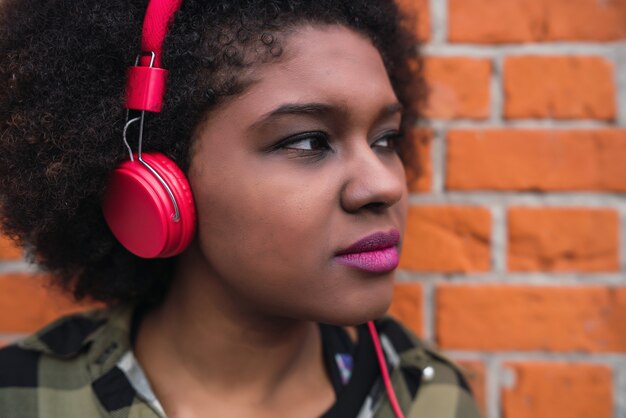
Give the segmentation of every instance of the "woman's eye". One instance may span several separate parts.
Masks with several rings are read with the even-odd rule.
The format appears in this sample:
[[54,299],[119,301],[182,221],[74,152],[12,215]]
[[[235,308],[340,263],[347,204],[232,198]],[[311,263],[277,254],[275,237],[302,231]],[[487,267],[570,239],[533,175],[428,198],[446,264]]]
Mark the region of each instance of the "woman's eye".
[[281,148],[288,149],[307,151],[315,151],[327,149],[330,149],[327,138],[323,134],[319,133],[307,133],[305,134],[301,134],[294,137],[289,138],[286,142],[283,142]]
[[372,143],[372,147],[376,147],[390,149],[396,149],[397,143],[402,137],[401,133],[398,131],[391,131],[393,132],[388,132],[383,135]]
[[330,144],[330,138],[328,134],[322,131],[311,131],[297,134],[284,138],[270,147],[267,151],[273,153],[277,153],[291,159],[297,159],[309,162],[315,162],[323,160],[333,149]]
[[306,132],[289,137],[281,141],[272,148],[276,150],[282,149],[289,151],[295,151],[303,153],[313,153],[331,150],[328,137],[324,132]]

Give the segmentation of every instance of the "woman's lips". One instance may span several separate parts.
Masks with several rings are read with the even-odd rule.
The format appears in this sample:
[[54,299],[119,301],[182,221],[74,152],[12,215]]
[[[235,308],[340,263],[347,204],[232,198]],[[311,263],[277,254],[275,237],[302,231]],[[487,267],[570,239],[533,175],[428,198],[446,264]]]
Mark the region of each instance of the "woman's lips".
[[394,229],[388,232],[379,232],[365,237],[356,242],[346,249],[339,251],[334,258],[341,264],[361,270],[373,273],[386,273],[392,271],[398,266],[399,260],[397,245],[400,239],[400,232]]

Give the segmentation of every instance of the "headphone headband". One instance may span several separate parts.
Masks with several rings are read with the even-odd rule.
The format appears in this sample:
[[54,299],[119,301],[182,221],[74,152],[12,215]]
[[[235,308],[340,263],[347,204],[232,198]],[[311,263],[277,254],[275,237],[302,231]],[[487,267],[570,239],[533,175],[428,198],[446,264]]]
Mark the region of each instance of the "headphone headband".
[[160,67],[161,63],[162,47],[163,41],[169,30],[175,14],[182,4],[182,0],[151,0],[147,8],[143,24],[142,39],[141,47],[143,51],[148,53],[152,52],[155,54],[154,59],[154,67]]
[[182,0],[151,0],[147,8],[143,24],[141,48],[135,66],[129,68],[126,90],[126,108],[135,110],[157,112],[161,111],[166,84],[167,70],[161,68],[162,45],[165,37],[169,30],[175,14],[182,4]]

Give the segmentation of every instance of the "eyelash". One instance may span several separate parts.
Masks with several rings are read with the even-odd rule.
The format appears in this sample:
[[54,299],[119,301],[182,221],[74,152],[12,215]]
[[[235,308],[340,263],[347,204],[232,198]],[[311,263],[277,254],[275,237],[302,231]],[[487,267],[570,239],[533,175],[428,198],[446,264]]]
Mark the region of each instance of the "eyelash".
[[384,132],[382,136],[378,138],[375,142],[379,141],[383,139],[387,139],[390,143],[389,146],[383,147],[383,149],[388,150],[395,152],[398,152],[399,148],[399,144],[404,138],[402,131],[392,130]]
[[[268,150],[270,152],[276,152],[280,151],[288,153],[289,158],[301,158],[306,159],[312,162],[316,162],[324,158],[326,154],[332,150],[329,145],[329,139],[327,134],[321,131],[312,131],[310,132],[305,132],[290,136],[279,141]],[[290,146],[306,140],[309,139],[318,140],[324,144],[325,148],[321,149],[312,148],[311,150],[304,149],[290,148]]]
[[[306,132],[287,137],[271,147],[270,151],[284,150],[295,154],[293,158],[308,158],[312,160],[319,161],[329,152],[333,151],[329,143],[330,141],[329,136],[325,133],[321,131],[314,131],[310,132]],[[378,147],[383,151],[397,152],[398,148],[398,143],[403,137],[402,133],[395,130],[385,132],[373,142],[372,146],[382,140],[386,140],[390,142],[389,146]],[[323,147],[308,149],[290,148],[290,146],[298,143],[303,142],[308,139],[316,140],[324,143]]]

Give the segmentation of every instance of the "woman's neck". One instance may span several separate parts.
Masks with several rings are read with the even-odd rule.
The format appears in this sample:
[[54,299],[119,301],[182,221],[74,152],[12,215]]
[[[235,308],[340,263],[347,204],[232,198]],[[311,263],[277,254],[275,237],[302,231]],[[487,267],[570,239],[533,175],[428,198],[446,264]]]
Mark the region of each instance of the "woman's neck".
[[285,411],[295,406],[297,412],[311,408],[311,413],[301,414],[308,417],[320,415],[334,400],[334,393],[324,368],[319,330],[316,323],[284,319],[261,314],[238,300],[213,277],[197,263],[190,263],[183,259],[168,296],[162,305],[145,315],[140,325],[135,346],[135,354],[143,368],[156,394],[169,416],[206,416],[207,410],[197,409],[204,405],[214,416],[263,416],[265,410],[268,416],[277,410]]

